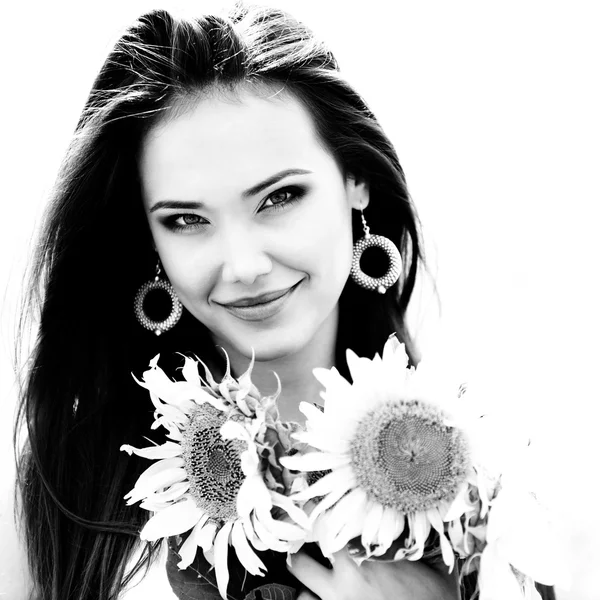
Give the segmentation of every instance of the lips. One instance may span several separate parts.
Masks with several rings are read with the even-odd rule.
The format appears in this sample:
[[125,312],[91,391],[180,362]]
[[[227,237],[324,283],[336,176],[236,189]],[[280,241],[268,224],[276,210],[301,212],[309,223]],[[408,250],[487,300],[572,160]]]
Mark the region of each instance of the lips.
[[249,307],[270,302],[283,296],[296,286],[292,286],[292,288],[288,288],[281,290],[265,293],[257,296],[242,298],[235,301],[234,302],[222,303],[223,306],[230,307]]
[[226,310],[239,319],[246,321],[264,321],[276,315],[282,310],[290,298],[301,283],[302,280],[293,286],[287,289],[270,292],[256,296],[237,299],[233,302],[222,305]]

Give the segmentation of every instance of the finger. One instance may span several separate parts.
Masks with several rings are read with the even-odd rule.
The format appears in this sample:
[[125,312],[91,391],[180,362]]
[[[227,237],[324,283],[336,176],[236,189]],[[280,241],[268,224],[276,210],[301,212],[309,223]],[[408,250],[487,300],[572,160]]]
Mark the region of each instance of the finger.
[[346,548],[343,549],[333,554],[330,558],[332,565],[332,570],[331,572],[332,578],[337,578],[338,580],[349,580],[357,570],[362,570],[363,562],[354,560]]
[[343,548],[343,549],[333,554],[331,558],[331,562],[334,570],[339,571],[343,569],[353,569],[357,568],[357,564],[351,557],[349,553],[347,548]]
[[319,563],[304,552],[301,551],[291,556],[291,566],[288,567],[289,571],[305,586],[311,591],[319,597],[329,597],[332,587],[332,571]]

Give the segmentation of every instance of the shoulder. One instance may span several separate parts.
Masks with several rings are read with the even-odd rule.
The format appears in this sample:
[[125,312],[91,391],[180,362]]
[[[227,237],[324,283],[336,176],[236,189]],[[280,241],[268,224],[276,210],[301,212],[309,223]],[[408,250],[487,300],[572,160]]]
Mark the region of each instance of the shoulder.
[[422,354],[437,343],[442,333],[440,296],[438,292],[437,277],[437,267],[434,260],[426,267],[420,263],[417,273],[413,290],[405,315],[405,324],[418,362]]
[[[13,444],[13,431],[17,399],[15,394],[6,384],[13,379],[8,370],[4,370],[5,364],[0,361],[0,394],[3,400],[0,404],[0,537],[0,597],[15,600],[24,600],[28,598],[33,586],[33,581],[30,575],[27,558],[26,541],[23,535],[21,523],[17,521],[15,510],[16,481],[17,477],[15,458],[15,450]],[[4,358],[1,352],[0,359]]]
[[[16,600],[28,600],[33,584],[29,571],[26,554],[26,545],[21,533],[19,525],[15,520],[14,511],[14,477],[8,477],[4,476],[9,469],[5,469],[0,480],[4,483],[0,495],[0,556],[0,596]],[[146,570],[142,569],[120,594],[118,600],[145,600],[156,597],[162,600],[177,600],[177,596],[173,592],[168,580],[166,571],[167,547],[166,542],[161,548],[160,552]],[[139,549],[131,558],[128,567],[133,567],[141,554],[142,548],[141,543]]]
[[24,600],[28,597],[32,587],[32,583],[27,562],[25,542],[22,537],[19,526],[15,517],[15,483],[16,477],[12,452],[3,455],[9,457],[2,469],[0,496],[0,553],[0,596],[17,600]]
[[[166,566],[168,551],[168,547],[166,541],[161,546],[160,551],[148,568],[141,570],[119,595],[118,600],[146,600],[149,598],[161,598],[161,600],[178,600],[178,598],[174,593],[168,580]],[[142,552],[141,543],[138,551],[133,554],[127,567],[131,567],[136,563]]]

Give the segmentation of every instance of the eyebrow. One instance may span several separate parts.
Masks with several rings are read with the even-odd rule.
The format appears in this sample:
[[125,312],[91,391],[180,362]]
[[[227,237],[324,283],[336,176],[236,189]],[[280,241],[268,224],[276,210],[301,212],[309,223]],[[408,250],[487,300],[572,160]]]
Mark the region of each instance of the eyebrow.
[[[311,171],[303,169],[286,169],[275,174],[242,192],[242,197],[247,198],[256,195],[287,177],[294,175],[299,175],[310,174]],[[160,209],[166,208],[173,209],[200,209],[205,206],[203,202],[197,201],[164,200],[157,202],[150,207],[149,212],[152,213]]]
[[241,193],[244,198],[256,195],[271,186],[285,178],[292,175],[298,175],[309,174],[312,172],[304,169],[303,169],[288,169],[281,171],[250,188]]

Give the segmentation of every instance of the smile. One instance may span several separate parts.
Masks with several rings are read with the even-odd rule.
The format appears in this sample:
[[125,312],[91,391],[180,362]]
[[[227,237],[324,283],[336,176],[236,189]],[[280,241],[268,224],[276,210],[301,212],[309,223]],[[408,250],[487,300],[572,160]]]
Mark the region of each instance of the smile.
[[281,311],[288,299],[300,284],[302,280],[288,289],[263,294],[252,298],[244,298],[228,304],[222,304],[223,307],[236,317],[248,321],[260,321],[265,320],[275,315]]

